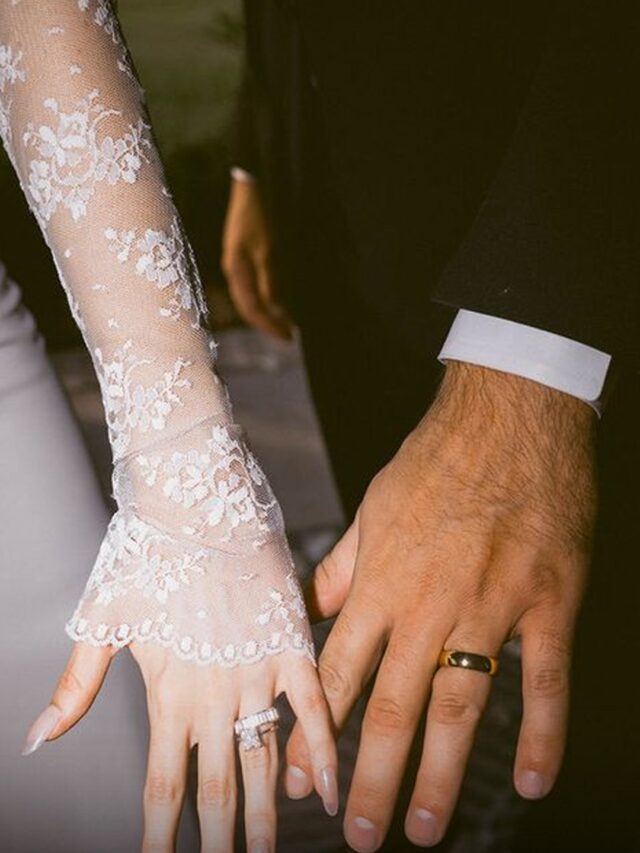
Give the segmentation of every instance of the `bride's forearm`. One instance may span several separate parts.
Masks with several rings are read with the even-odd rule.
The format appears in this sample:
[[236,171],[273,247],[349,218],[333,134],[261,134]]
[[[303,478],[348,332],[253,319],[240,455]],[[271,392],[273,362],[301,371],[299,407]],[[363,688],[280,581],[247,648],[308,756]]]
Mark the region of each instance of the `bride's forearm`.
[[73,312],[91,354],[99,380],[114,457],[114,494],[118,508],[79,606],[67,629],[75,639],[120,646],[134,640],[153,639],[168,645],[183,657],[228,665],[256,660],[288,648],[313,656],[307,620],[284,535],[281,512],[266,479],[233,421],[225,387],[215,372],[215,345],[206,324],[206,306],[194,257],[166,183],[139,87],[110,5],[104,0],[0,0],[0,122],[3,138],[27,198],[53,254]]
[[0,0],[0,24],[3,136],[32,209],[50,246],[73,312],[89,347],[101,385],[115,458],[170,436],[215,413],[228,421],[226,394],[214,371],[215,346],[205,323],[206,307],[193,255],[165,181],[143,100],[114,17],[108,14],[108,5],[90,0],[61,0],[50,2]]

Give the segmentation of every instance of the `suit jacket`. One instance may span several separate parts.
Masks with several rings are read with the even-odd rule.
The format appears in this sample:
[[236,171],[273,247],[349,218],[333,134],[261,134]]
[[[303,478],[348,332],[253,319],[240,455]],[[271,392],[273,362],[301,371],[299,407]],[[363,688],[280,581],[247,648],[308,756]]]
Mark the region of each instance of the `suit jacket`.
[[640,361],[639,167],[640,141],[636,119],[640,84],[638,14],[631,1],[590,0],[394,0],[246,0],[247,64],[239,112],[236,161],[261,177],[276,223],[302,251],[333,231],[350,244],[354,285],[372,308],[419,346],[424,342],[433,300],[522,322],[587,343],[638,365]]

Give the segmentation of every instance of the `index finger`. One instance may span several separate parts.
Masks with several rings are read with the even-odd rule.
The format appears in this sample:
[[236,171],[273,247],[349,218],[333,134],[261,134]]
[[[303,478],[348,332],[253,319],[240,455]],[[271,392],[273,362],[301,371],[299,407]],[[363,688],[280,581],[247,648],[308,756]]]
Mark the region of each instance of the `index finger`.
[[[368,611],[366,620],[358,615],[359,608],[348,601],[336,621],[328,637],[318,662],[318,673],[331,716],[334,729],[340,731],[380,659],[387,629],[380,617]],[[303,731],[297,722],[287,745],[287,766],[301,769],[310,780],[312,776],[312,765]]]

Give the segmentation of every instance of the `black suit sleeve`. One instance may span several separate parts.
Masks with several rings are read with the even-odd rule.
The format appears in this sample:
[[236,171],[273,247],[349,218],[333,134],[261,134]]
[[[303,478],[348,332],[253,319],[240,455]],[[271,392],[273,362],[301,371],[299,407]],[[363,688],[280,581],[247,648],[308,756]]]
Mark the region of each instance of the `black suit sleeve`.
[[252,72],[247,61],[245,65],[237,98],[235,122],[231,147],[232,165],[243,169],[257,177],[260,171],[259,166],[260,161],[258,140],[256,124],[256,98]]
[[467,236],[433,292],[436,301],[505,318],[551,331],[640,363],[639,162],[638,110],[640,102],[639,13],[633,2],[602,0],[557,0],[550,15],[544,48],[509,146]]

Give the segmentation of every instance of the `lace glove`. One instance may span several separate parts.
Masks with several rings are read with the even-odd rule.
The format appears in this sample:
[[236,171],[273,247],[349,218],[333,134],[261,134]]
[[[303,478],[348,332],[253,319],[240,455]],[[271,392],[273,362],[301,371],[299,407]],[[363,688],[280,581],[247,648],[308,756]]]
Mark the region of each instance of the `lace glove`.
[[66,629],[72,638],[96,645],[124,646],[132,641],[151,641],[170,648],[181,658],[230,667],[288,650],[314,659],[309,626],[285,537],[281,512],[264,475],[234,422],[225,389],[215,370],[215,346],[205,322],[206,309],[196,265],[164,177],[144,107],[144,98],[107,0],[0,0],[0,132],[32,209],[50,247],[73,313],[91,354],[100,383],[114,459],[114,495],[118,506],[81,600]]

